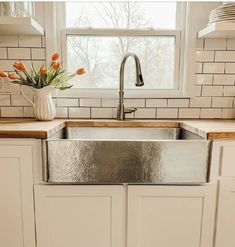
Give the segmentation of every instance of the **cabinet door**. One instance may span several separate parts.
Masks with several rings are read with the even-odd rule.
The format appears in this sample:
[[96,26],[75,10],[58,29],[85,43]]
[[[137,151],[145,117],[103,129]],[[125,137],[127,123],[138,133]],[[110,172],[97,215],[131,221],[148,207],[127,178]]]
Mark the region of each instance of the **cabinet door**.
[[234,247],[235,245],[235,181],[221,181],[220,184],[219,194],[219,198],[217,216],[216,238],[216,242],[215,246],[218,247]]
[[36,221],[37,243],[37,247],[99,247],[120,247],[124,246],[124,192],[122,186],[118,186],[98,185],[94,186],[90,185],[60,185],[44,185],[40,186],[35,186],[36,206]]
[[34,149],[33,145],[28,142],[20,141],[11,142],[9,141],[0,141],[0,246],[5,247],[31,247],[35,246],[34,212],[33,197],[33,163]]
[[216,188],[211,186],[128,186],[128,233],[127,235],[128,247],[154,247],[158,246],[163,247],[213,247],[213,238],[215,207]]

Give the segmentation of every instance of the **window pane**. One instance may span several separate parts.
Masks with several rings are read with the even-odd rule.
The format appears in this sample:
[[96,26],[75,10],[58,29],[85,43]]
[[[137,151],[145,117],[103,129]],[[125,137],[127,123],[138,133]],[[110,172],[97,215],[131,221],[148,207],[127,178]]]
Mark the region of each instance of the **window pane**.
[[[87,74],[74,80],[75,87],[86,88],[118,88],[119,82],[119,72],[121,60],[127,52],[132,52],[136,53],[140,60],[144,79],[145,82],[144,89],[171,89],[175,88],[174,78],[175,56],[175,36],[150,36],[116,37],[93,36],[81,35],[67,35],[67,64],[69,70],[76,70],[76,68],[81,66],[86,68]],[[125,75],[125,88],[134,89],[135,79],[135,65],[133,59],[129,58],[126,64]]]
[[176,29],[176,2],[146,2],[142,1],[138,2],[109,2],[102,1],[98,2],[66,2],[66,27],[82,27],[105,28],[116,28],[120,29],[133,28],[137,28],[172,29]]

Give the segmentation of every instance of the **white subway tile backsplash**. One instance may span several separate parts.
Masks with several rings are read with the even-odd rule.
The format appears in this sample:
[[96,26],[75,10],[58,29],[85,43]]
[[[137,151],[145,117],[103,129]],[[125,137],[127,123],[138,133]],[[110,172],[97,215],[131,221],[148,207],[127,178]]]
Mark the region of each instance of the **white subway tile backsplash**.
[[179,118],[199,118],[200,116],[200,108],[180,108],[179,111]]
[[1,107],[1,117],[23,117],[23,108],[21,107]]
[[198,62],[196,64],[196,73],[200,73],[199,74],[203,72],[203,64]]
[[33,48],[31,49],[32,59],[39,60],[44,60],[45,58],[45,49],[43,48]]
[[197,51],[202,50],[203,50],[204,40],[205,39],[196,39],[196,49]]
[[167,99],[146,99],[146,107],[167,107]]
[[212,107],[232,107],[233,105],[233,97],[213,97],[212,100]]
[[213,74],[197,74],[196,77],[196,84],[199,85],[212,85],[213,79]]
[[68,118],[68,108],[66,107],[56,107],[56,118]]
[[95,107],[101,107],[101,99],[94,99],[96,98],[92,99],[88,99],[88,98],[86,99],[80,99],[80,106],[84,106]]
[[31,59],[30,48],[8,48],[8,58],[11,59]]
[[222,118],[235,118],[235,109],[222,109]]
[[223,94],[223,86],[202,86],[202,96],[222,96]]
[[235,86],[224,86],[224,96],[235,96]]
[[201,113],[200,117],[203,118],[220,118],[222,117],[221,113],[222,113],[221,109],[209,108],[211,109],[207,108],[209,109],[205,108],[203,108],[201,109]]
[[205,39],[205,45],[204,49],[207,50],[226,50],[226,39],[222,39],[223,38],[219,39]]
[[11,104],[10,99],[10,95],[0,95],[0,106],[10,106]]
[[[12,106],[32,106],[32,104],[28,101],[27,101],[23,95],[11,95],[11,100]],[[31,95],[26,96],[32,101],[33,101],[33,96]]]
[[214,51],[196,51],[196,61],[201,62],[209,62],[214,61]]
[[[20,94],[20,85],[11,83],[9,82],[4,82],[6,83],[6,87],[10,90],[8,91],[12,93],[10,94]],[[1,107],[1,103],[0,105]]]
[[41,36],[42,43],[42,47],[46,47],[46,41],[44,36]]
[[18,40],[17,36],[11,35],[10,36],[4,35],[0,35],[0,47],[18,47]]
[[235,50],[235,39],[230,39],[230,37],[227,41],[227,50]]
[[196,98],[191,98],[190,101],[190,107],[208,107],[206,108],[211,107],[211,97],[194,97]]
[[0,48],[0,59],[7,59],[7,49],[5,48]]
[[102,107],[117,107],[118,105],[118,99],[107,98],[103,98],[105,99],[102,99]]
[[235,74],[235,63],[226,63],[225,73],[230,73]]
[[31,117],[29,118],[34,117],[33,107],[23,107],[23,116],[26,117]]
[[78,99],[76,98],[57,98],[57,106],[79,106],[78,101]]
[[19,36],[19,47],[40,47],[42,46],[41,37],[42,36],[33,36],[29,35],[31,36]]
[[189,105],[189,99],[168,99],[168,107],[188,107]]
[[69,118],[90,118],[90,108],[78,108],[70,107],[69,110]]
[[125,107],[145,107],[145,99],[125,99],[124,101]]
[[225,63],[204,63],[203,68],[203,73],[213,73],[211,74],[218,73],[224,73],[225,67]]
[[216,51],[215,54],[215,61],[218,62],[235,62],[235,51]]
[[151,118],[149,119],[154,118],[156,117],[156,109],[154,108],[138,108],[136,112],[135,113],[135,118],[144,118],[142,119]]
[[91,108],[91,118],[112,118],[113,114],[113,112],[112,108]]
[[234,85],[235,81],[235,74],[233,75],[226,75],[228,74],[219,75],[215,74],[217,75],[214,75],[213,85]]
[[195,98],[197,96],[201,96],[202,86],[194,86],[193,96],[194,94]]
[[0,70],[7,71],[14,71],[13,66],[13,64],[16,62],[13,60],[0,60]]
[[157,118],[177,118],[178,116],[178,108],[161,108],[157,109]]

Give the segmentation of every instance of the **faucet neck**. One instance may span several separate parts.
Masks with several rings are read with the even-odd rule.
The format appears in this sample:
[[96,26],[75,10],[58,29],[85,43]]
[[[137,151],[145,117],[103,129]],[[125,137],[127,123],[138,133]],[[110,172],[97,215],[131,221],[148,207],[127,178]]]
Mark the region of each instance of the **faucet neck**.
[[136,73],[136,79],[138,79],[141,74],[141,68],[139,60],[136,54],[132,53],[127,53],[124,57],[121,63],[120,70],[120,80],[119,89],[120,91],[124,91],[124,73],[126,61],[128,57],[133,57],[135,61]]

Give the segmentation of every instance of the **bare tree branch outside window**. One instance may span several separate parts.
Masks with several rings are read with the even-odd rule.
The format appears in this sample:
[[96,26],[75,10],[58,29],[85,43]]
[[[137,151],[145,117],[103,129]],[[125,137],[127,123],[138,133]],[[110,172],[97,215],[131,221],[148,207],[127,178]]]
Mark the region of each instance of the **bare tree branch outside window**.
[[[107,37],[103,36],[68,35],[67,42],[67,52],[68,69],[71,70],[80,66],[84,66],[88,74],[77,82],[75,80],[76,87],[87,88],[118,88],[119,69],[120,63],[124,55],[128,52],[134,52],[139,56],[142,66],[146,89],[170,89],[174,87],[175,50],[175,38],[172,36],[156,36],[152,37],[146,36],[111,36]],[[138,2],[90,2],[88,3],[81,3],[76,16],[70,24],[72,26],[89,28],[94,26],[94,19],[95,18],[100,25],[102,27],[120,29],[147,29],[153,26],[151,21],[141,7]],[[131,70],[135,69],[131,61],[129,61],[125,71],[127,88],[133,88],[134,86],[135,73]],[[88,12],[92,10],[92,14]],[[88,18],[93,15],[93,18]]]

